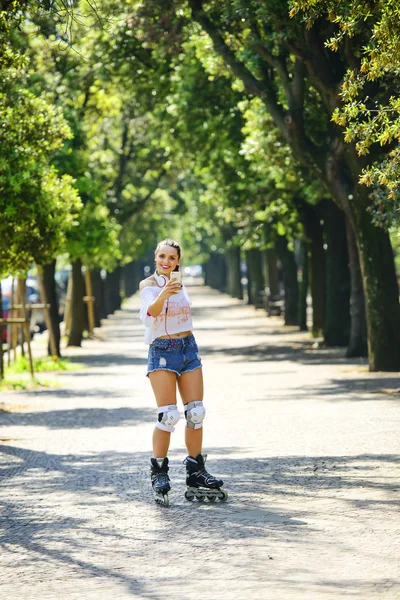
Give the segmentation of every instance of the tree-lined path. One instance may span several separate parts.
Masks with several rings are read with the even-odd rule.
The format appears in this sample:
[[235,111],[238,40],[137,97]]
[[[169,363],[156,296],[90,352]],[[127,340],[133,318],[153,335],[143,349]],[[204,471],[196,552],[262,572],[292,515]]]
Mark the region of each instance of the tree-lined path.
[[102,599],[231,600],[270,598],[287,599],[396,598],[400,595],[399,500],[399,384],[398,374],[368,373],[366,361],[343,359],[344,350],[314,348],[308,334],[283,326],[280,318],[265,319],[265,313],[207,288],[193,287],[194,319],[204,365],[207,413],[204,447],[209,456],[210,471],[222,477],[231,496],[226,504],[188,503],[184,498],[184,421],[179,422],[172,441],[170,509],[163,509],[153,503],[149,485],[148,462],[156,413],[149,384],[145,376],[146,350],[142,340],[143,330],[137,316],[138,296],[133,297],[102,327],[105,339],[85,341],[83,348],[68,348],[67,355],[88,365],[86,369],[59,375],[57,388],[1,395],[0,487],[1,515],[0,590],[7,599]]

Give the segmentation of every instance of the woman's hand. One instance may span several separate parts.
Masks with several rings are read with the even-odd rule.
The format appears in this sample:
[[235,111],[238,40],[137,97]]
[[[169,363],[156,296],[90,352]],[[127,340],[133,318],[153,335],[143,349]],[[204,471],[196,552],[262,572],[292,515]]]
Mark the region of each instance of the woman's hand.
[[163,307],[165,300],[169,299],[173,295],[177,295],[182,288],[182,283],[173,280],[169,280],[160,292],[157,298],[151,303],[147,309],[149,315],[155,318],[162,312]]
[[169,280],[163,288],[159,295],[159,298],[167,299],[174,295],[178,294],[181,289],[182,289],[182,285],[181,282],[176,281],[172,280]]

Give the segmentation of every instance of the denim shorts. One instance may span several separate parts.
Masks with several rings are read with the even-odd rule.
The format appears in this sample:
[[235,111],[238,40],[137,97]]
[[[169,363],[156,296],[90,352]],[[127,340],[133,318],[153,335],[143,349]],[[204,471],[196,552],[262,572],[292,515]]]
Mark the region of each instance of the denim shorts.
[[149,348],[147,377],[152,372],[159,370],[164,370],[176,373],[178,377],[185,373],[191,372],[202,366],[196,341],[194,335],[192,335],[182,338],[164,339],[158,338],[152,342]]

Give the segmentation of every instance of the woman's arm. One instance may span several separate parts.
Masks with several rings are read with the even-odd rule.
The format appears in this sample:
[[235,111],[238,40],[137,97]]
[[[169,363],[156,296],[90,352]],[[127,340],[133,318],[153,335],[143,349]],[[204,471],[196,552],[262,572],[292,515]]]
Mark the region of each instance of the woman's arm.
[[140,313],[141,320],[143,321],[146,326],[150,326],[150,323],[147,323],[149,317],[155,318],[161,313],[165,300],[179,292],[181,288],[181,284],[179,282],[169,281],[167,283],[156,297],[154,297],[155,286],[148,284],[141,285],[141,295],[142,305]]
[[165,300],[172,296],[177,294],[181,288],[181,283],[179,282],[169,280],[163,288],[155,300],[148,306],[147,311],[153,317],[157,317],[161,313]]

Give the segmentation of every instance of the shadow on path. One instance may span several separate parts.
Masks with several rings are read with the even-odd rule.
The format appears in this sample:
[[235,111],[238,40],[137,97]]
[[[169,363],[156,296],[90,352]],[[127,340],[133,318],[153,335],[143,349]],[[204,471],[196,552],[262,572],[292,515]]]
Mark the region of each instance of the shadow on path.
[[267,342],[258,344],[252,344],[244,346],[236,346],[215,345],[209,346],[201,345],[201,354],[212,356],[217,355],[230,358],[230,362],[275,362],[288,361],[299,362],[303,364],[355,364],[359,365],[360,361],[345,359],[344,354],[345,350],[342,348],[316,349],[312,347],[313,342],[309,341],[294,341],[290,344],[283,344],[279,343],[269,345]]
[[[191,555],[200,541],[218,539],[218,559],[221,569],[231,569],[232,554],[237,543],[254,548],[254,539],[284,539],[291,551],[298,551],[314,532],[307,519],[316,515],[307,506],[307,501],[320,496],[337,500],[338,490],[342,493],[340,501],[353,509],[392,510],[398,503],[396,494],[393,500],[382,500],[372,497],[374,491],[390,494],[398,490],[398,483],[377,481],[375,471],[384,463],[395,466],[400,462],[400,455],[316,456],[262,457],[256,460],[229,457],[237,448],[214,448],[209,451],[222,457],[212,461],[212,471],[226,480],[230,497],[227,503],[188,503],[183,499],[184,477],[181,451],[171,452],[171,476],[173,488],[170,494],[171,508],[163,509],[154,504],[150,490],[148,467],[149,453],[104,452],[82,455],[56,455],[3,444],[0,448],[0,476],[2,484],[13,490],[14,499],[2,502],[0,545],[8,568],[13,569],[15,552],[23,553],[29,561],[50,561],[55,565],[69,566],[88,577],[101,577],[122,585],[143,598],[155,597],[146,588],[146,579],[135,573],[135,561],[150,544],[167,544],[177,545]],[[303,507],[293,515],[274,504],[290,497],[302,497]],[[68,504],[72,498],[76,516],[62,517],[63,496]],[[118,548],[118,562],[131,565],[130,574],[112,567],[116,559],[112,552]],[[320,586],[343,586],[343,581],[321,581]],[[354,498],[356,490],[369,490],[369,498]],[[268,510],[259,503],[260,493],[269,500]],[[279,573],[271,573],[271,580],[282,583]],[[326,546],[341,542],[327,539]],[[359,590],[361,585],[358,580],[353,586]],[[297,579],[291,585],[302,586]]]
[[[0,411],[0,416],[4,426],[10,425],[15,426],[34,426],[45,427],[51,429],[80,429],[84,428],[93,429],[115,427],[132,427],[136,425],[140,425],[146,422],[154,422],[154,409],[122,407],[112,409],[98,408],[78,408],[67,410],[59,409],[61,410],[16,412]],[[66,397],[73,397],[68,391]]]
[[128,354],[123,354],[107,352],[107,348],[105,346],[105,354],[81,354],[78,356],[72,356],[68,357],[70,362],[79,364],[83,363],[90,367],[98,367],[134,365],[146,365],[148,361],[144,358],[135,357]]

